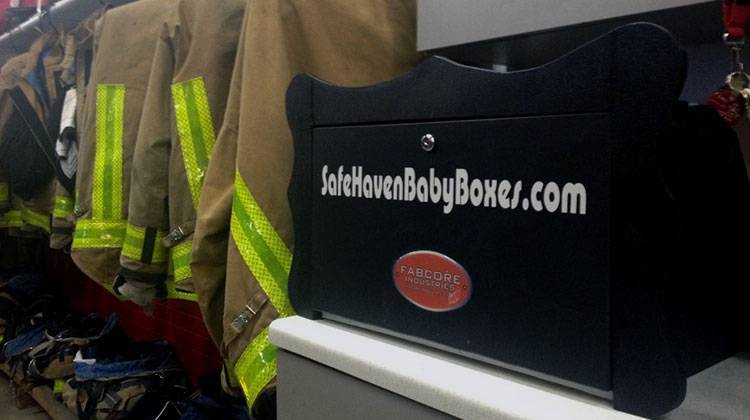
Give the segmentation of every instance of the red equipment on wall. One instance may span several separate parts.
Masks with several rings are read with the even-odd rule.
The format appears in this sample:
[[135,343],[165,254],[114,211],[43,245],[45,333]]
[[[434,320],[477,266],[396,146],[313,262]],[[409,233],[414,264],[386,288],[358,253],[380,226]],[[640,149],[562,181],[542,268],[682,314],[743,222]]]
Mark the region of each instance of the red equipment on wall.
[[96,312],[104,316],[116,312],[120,325],[131,339],[141,341],[167,340],[174,347],[181,362],[188,372],[193,383],[197,384],[199,376],[213,372],[221,368],[222,360],[207,332],[197,304],[193,302],[173,299],[155,302],[152,316],[147,316],[141,307],[127,301],[121,301],[107,290],[85,276],[73,263],[69,256],[59,251],[51,251],[48,264],[49,278],[60,281],[71,312],[82,313]]

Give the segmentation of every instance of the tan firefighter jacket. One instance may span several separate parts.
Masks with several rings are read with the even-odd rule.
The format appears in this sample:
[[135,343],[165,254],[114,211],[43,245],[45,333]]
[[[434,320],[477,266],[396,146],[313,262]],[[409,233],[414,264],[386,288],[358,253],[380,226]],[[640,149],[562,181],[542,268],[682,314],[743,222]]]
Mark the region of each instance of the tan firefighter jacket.
[[[63,59],[58,68],[59,76],[65,86],[75,89],[76,100],[75,111],[75,128],[82,127],[86,93],[93,56],[94,25],[105,9],[101,9],[93,14],[67,35],[64,40],[64,54]],[[72,241],[75,223],[75,199],[74,194],[63,187],[61,183],[57,182],[50,240],[50,247],[56,249],[62,249],[70,245]]]
[[145,86],[151,70],[151,63],[162,22],[175,3],[171,0],[142,0],[106,11],[96,27],[94,42],[94,57],[86,97],[82,125],[79,130],[79,162],[76,180],[77,202],[76,223],[72,247],[72,259],[86,275],[106,286],[111,286],[120,268],[119,257],[125,238],[132,160],[145,94]]
[[209,330],[232,366],[249,404],[275,379],[275,349],[268,339],[268,326],[273,319],[293,314],[287,295],[287,279],[292,258],[293,240],[292,219],[286,196],[294,159],[292,139],[285,112],[285,92],[294,74],[307,72],[332,83],[348,86],[368,85],[391,79],[409,70],[417,61],[414,1],[368,0],[265,0],[248,2],[243,34],[225,118],[204,183],[193,241],[192,272],[201,307]]
[[[10,215],[5,214],[12,210],[11,201],[10,180],[2,161],[0,161],[0,229],[8,229],[10,227]],[[13,110],[12,104],[9,96],[5,90],[0,91],[0,130],[5,128]],[[4,133],[0,137],[0,142],[3,142]],[[18,218],[18,223],[21,223],[20,214]]]
[[224,114],[246,0],[224,0],[219,8],[214,0],[178,0],[176,6],[163,24],[152,66],[134,155],[126,237],[120,260],[123,279],[145,284],[160,284],[165,282],[170,266],[174,281],[168,282],[169,296],[194,300],[190,262],[196,208],[201,194],[203,179],[215,142],[215,127],[220,127]]
[[[41,160],[34,160],[34,165],[46,166],[52,172],[52,176],[33,197],[22,199],[14,194],[9,183],[0,181],[0,207],[4,207],[8,210],[0,218],[0,228],[9,228],[11,234],[32,237],[49,234],[51,229],[50,220],[54,204],[56,166],[51,142],[53,137],[50,133],[54,124],[53,119],[55,114],[54,105],[59,93],[59,82],[56,71],[62,60],[63,53],[58,34],[51,32],[43,35],[31,45],[29,51],[11,59],[0,69],[0,129],[6,141],[13,137],[30,142],[41,142],[49,146],[46,154],[37,147]],[[7,167],[11,162],[0,162],[6,177],[12,177],[13,170]],[[29,157],[9,156],[7,159],[22,162]]]
[[[10,200],[10,186],[8,182],[8,178],[2,169],[2,167],[0,164],[0,214],[3,214],[11,209]],[[6,226],[2,226],[0,223],[0,229],[8,227]],[[4,101],[0,97],[0,102]],[[0,104],[0,109],[2,106]],[[1,115],[0,119],[2,119]]]

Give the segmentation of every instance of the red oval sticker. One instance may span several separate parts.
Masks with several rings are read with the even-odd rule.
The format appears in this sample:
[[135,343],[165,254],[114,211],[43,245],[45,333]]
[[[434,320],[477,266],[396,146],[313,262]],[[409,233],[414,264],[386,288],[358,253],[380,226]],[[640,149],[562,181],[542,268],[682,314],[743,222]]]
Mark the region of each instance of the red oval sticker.
[[471,280],[469,275],[461,265],[452,259],[442,254],[432,251],[414,251],[404,255],[397,260],[393,268],[393,274],[395,286],[404,297],[415,305],[423,309],[436,312],[443,312],[458,309],[469,301],[471,294]]

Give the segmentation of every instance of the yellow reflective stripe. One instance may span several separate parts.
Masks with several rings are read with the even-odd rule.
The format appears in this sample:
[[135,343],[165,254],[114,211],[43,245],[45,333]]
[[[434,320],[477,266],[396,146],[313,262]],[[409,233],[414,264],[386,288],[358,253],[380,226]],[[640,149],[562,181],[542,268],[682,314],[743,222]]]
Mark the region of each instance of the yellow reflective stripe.
[[167,261],[167,252],[161,241],[168,233],[164,231],[157,231],[153,239],[152,237],[153,244],[146,244],[146,228],[139,227],[128,223],[127,225],[125,237],[122,248],[123,255],[130,259],[143,262],[148,263],[148,260],[143,258],[144,248],[152,246],[151,263],[162,263]]
[[0,228],[8,228],[10,227],[21,228],[24,224],[33,226],[41,229],[48,233],[51,231],[51,223],[49,215],[37,212],[22,205],[20,210],[13,210],[0,214]]
[[192,246],[192,240],[186,240],[170,249],[174,278],[175,282],[180,282],[192,277],[192,274],[190,266],[190,262]]
[[236,172],[235,185],[235,202],[240,204],[250,218],[251,225],[246,226],[251,228],[259,234],[284,270],[288,274],[290,270],[292,258],[292,254],[271,224],[258,204],[239,173],[240,172]]
[[43,230],[49,234],[51,230],[51,223],[50,216],[47,214],[40,213],[26,207],[22,205],[21,212],[21,218],[23,222],[29,225],[37,227]]
[[92,201],[92,218],[88,220],[79,220],[76,225],[72,247],[80,249],[85,248],[121,248],[125,239],[126,223],[123,219],[123,140],[125,85],[102,84],[97,86],[96,109],[96,130]]
[[0,182],[0,202],[9,200],[9,187],[8,183],[4,182]]
[[125,85],[114,85],[102,84],[97,86],[96,115],[95,165],[93,179],[92,206],[92,219],[111,220],[122,220],[122,205],[123,128],[125,89]]
[[268,337],[268,328],[266,327],[260,334],[256,336],[240,357],[235,367],[236,375],[245,395],[248,406],[252,406],[258,396],[263,389],[273,378],[276,374],[277,369],[276,364],[276,348],[270,341]]
[[197,208],[205,172],[215,144],[215,133],[205,86],[203,78],[199,77],[191,80],[173,84],[172,90],[175,113],[184,161],[186,173],[194,207]]
[[56,196],[54,208],[53,213],[54,217],[59,218],[65,218],[73,215],[74,209],[74,204],[72,198],[65,196],[58,195]]
[[62,394],[64,391],[65,380],[61,379],[55,379],[53,385],[52,393],[55,394]]
[[286,317],[294,313],[288,298],[287,289],[288,277],[290,269],[292,254],[278,235],[245,184],[238,171],[235,180],[235,192],[233,201],[231,221],[231,231],[233,238],[244,261],[271,301],[280,317]]
[[77,249],[88,248],[120,248],[124,241],[126,229],[126,222],[119,220],[77,220],[72,247]]
[[[292,255],[261,209],[238,171],[235,178],[235,193],[233,199],[231,222],[231,230],[232,236],[244,261],[269,298],[280,317],[291,316],[294,312],[288,298],[287,287]],[[253,404],[258,395],[276,374],[276,349],[268,339],[268,329],[267,328],[254,338],[239,360],[234,368],[249,405]]]
[[0,215],[0,228],[19,228],[23,226],[23,221],[21,215],[21,211],[17,210],[11,210]]

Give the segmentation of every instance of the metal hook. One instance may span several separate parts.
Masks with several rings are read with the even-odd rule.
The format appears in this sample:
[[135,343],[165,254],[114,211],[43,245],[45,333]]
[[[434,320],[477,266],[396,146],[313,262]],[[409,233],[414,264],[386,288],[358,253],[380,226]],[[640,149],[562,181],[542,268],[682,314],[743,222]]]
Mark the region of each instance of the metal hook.
[[740,72],[744,70],[744,65],[741,60],[741,48],[734,47],[730,47],[731,55],[731,72]]
[[52,13],[51,9],[43,10],[40,20],[45,17],[50,27],[53,31],[59,35],[61,32],[60,30],[55,24],[52,17]]

